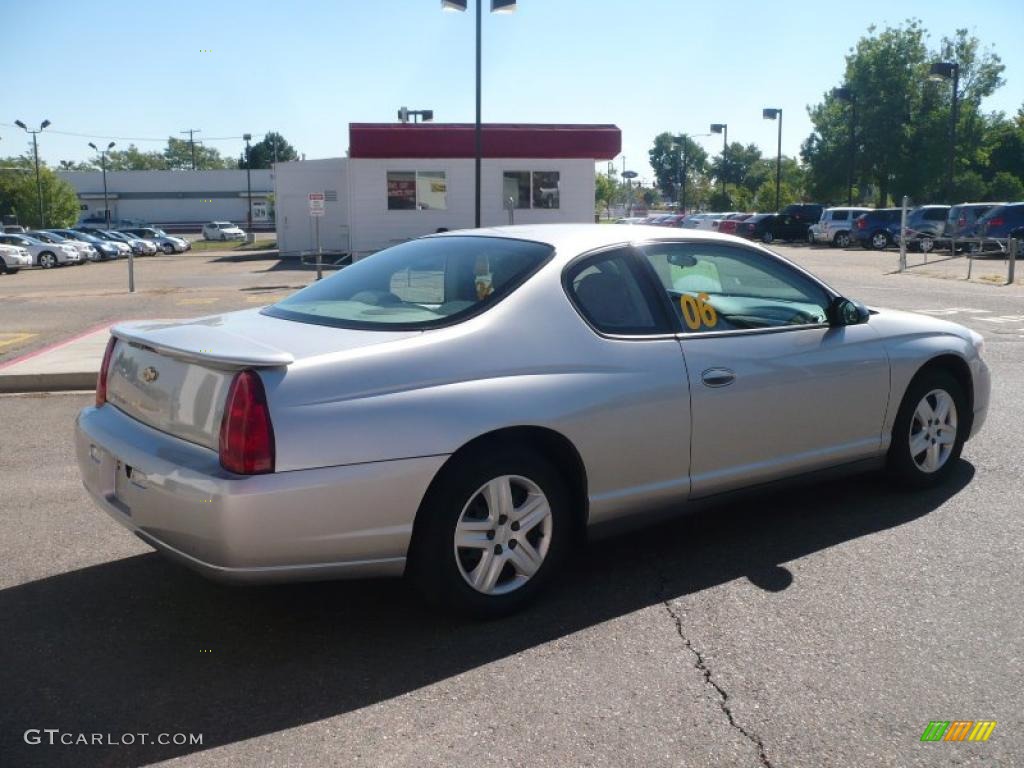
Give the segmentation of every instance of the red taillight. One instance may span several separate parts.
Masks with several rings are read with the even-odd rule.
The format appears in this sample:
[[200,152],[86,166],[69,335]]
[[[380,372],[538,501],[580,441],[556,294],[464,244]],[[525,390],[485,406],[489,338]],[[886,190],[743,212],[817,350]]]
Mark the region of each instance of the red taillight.
[[273,473],[275,464],[275,441],[265,393],[260,377],[252,369],[237,373],[231,384],[225,405],[220,432],[219,447],[220,463],[226,469],[237,474],[247,475]]
[[95,405],[98,407],[106,403],[108,371],[117,339],[112,335],[107,343],[98,374],[95,399]]
[[857,228],[862,230],[867,228],[867,223],[863,218],[858,218],[855,223]]
[[957,226],[958,228],[962,228],[966,226],[967,222],[966,218],[964,217],[960,217],[957,221]]
[[998,227],[1004,225],[1004,219],[1000,217],[995,217],[988,220],[987,225],[991,227]]

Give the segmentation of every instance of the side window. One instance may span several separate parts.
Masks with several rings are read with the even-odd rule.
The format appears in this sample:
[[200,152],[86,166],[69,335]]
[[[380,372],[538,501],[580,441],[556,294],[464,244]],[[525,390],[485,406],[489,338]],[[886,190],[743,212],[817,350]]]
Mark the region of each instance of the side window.
[[631,252],[627,250],[618,250],[587,259],[573,266],[567,276],[569,289],[575,304],[590,323],[602,332],[618,334],[649,334],[669,331],[655,317],[647,298],[639,283]]
[[833,211],[832,216],[833,221],[846,221],[849,215],[849,211],[843,210],[838,211]]
[[783,262],[755,251],[714,243],[650,243],[641,249],[657,276],[681,322],[684,332],[733,331],[789,326],[817,325],[826,322],[829,297],[821,287]]

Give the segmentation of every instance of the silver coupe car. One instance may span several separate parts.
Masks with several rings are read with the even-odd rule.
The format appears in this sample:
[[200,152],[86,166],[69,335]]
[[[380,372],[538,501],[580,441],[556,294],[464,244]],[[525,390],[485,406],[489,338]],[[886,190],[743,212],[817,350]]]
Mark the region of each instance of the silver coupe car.
[[991,383],[978,333],[925,315],[863,307],[772,251],[732,236],[646,226],[549,225],[470,230],[425,237],[381,251],[271,306],[185,321],[115,325],[103,361],[94,405],[77,416],[77,456],[85,486],[100,507],[160,552],[213,578],[242,582],[407,574],[431,599],[475,615],[492,616],[514,611],[543,588],[584,531],[692,509],[705,499],[821,470],[885,467],[906,486],[925,487],[943,480],[986,417]]

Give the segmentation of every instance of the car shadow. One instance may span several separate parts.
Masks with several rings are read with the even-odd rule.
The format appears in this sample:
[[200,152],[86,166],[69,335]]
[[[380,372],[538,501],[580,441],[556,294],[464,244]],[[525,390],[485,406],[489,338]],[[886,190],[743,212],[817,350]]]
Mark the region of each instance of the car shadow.
[[[936,509],[970,483],[975,468],[961,460],[943,487],[912,494],[894,491],[881,477],[871,475],[793,489],[707,510],[633,533],[588,544],[543,599],[516,616],[493,622],[462,621],[433,612],[403,581],[344,582],[241,588],[212,584],[150,553],[62,574],[0,591],[3,642],[0,651],[0,687],[6,700],[0,718],[0,750],[6,765],[121,766],[148,764],[328,718],[390,699],[630,612],[742,578],[772,593],[790,588],[795,580],[785,563],[845,542],[912,522]],[[69,734],[133,734],[202,733],[202,745],[51,746],[26,744],[23,734],[32,729],[57,728]]]

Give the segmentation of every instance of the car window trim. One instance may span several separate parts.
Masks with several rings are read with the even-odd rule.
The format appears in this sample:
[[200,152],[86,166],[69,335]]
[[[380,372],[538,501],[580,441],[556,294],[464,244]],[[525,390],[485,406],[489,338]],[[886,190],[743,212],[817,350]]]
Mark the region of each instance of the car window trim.
[[[828,322],[749,329],[734,329],[719,331],[691,331],[682,327],[665,290],[653,267],[640,250],[649,243],[664,243],[692,245],[709,242],[723,244],[717,240],[713,241],[700,239],[674,238],[672,239],[653,239],[634,243],[633,247],[644,270],[648,272],[648,279],[653,280],[662,304],[670,313],[678,329],[673,335],[679,340],[706,337],[713,338],[727,336],[784,332],[789,331],[831,327]],[[830,302],[841,295],[826,284],[784,257],[769,250],[750,246],[746,243],[725,242],[724,244],[743,250],[771,257],[782,263],[784,267],[792,270],[808,279],[822,290]]]
[[[667,312],[663,302],[659,299],[660,287],[655,292],[642,263],[642,256],[636,251],[633,242],[625,242],[617,244],[602,246],[582,253],[570,260],[562,269],[561,280],[563,291],[574,310],[589,328],[600,337],[608,339],[637,341],[650,340],[674,339],[677,333],[676,322],[673,313]],[[577,301],[574,293],[569,275],[582,263],[597,259],[603,255],[615,251],[623,251],[627,256],[626,263],[637,282],[638,287],[652,317],[660,328],[665,329],[650,333],[621,333],[604,331],[592,323]]]

